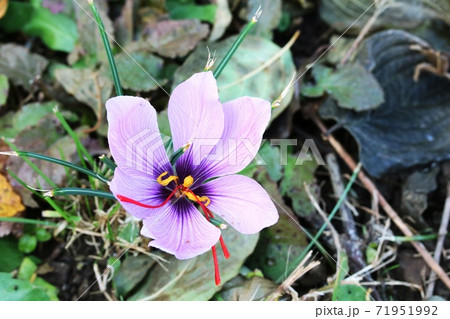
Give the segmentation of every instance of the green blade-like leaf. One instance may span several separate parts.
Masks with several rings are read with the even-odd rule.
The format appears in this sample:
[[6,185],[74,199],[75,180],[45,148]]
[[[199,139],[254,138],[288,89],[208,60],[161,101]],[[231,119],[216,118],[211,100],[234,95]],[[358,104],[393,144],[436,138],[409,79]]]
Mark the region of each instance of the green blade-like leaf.
[[74,169],[89,176],[93,177],[107,184],[109,181],[107,178],[93,171],[73,163],[69,162],[63,160],[32,152],[20,151],[16,151],[14,152],[0,152],[0,155],[5,155],[35,158],[38,159],[54,163],[63,166]]
[[55,189],[48,192],[43,195],[46,196],[50,196],[48,197],[59,196],[76,195],[87,196],[91,196],[109,199],[116,200],[116,199],[112,193],[104,191],[94,189],[76,188],[58,188],[60,189]]

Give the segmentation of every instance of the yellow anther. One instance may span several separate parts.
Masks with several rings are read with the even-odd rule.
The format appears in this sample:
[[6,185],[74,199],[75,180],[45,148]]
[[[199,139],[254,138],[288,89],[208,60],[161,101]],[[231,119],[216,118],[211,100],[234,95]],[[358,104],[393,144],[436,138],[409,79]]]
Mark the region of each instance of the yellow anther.
[[207,196],[201,196],[200,198],[199,196],[199,200],[202,202],[205,202],[204,205],[207,206],[209,205],[211,201],[210,200]]
[[190,200],[194,202],[200,201],[200,202],[204,203],[205,206],[208,206],[210,203],[210,199],[206,196],[197,196],[193,194],[194,193],[188,191],[184,191],[183,194]]
[[183,186],[187,188],[188,188],[193,184],[194,180],[192,176],[190,175],[188,176],[184,179]]
[[188,150],[192,143],[192,141],[188,141],[182,148],[184,153],[185,152]]
[[196,202],[196,198],[195,198],[194,194],[193,194],[190,192],[183,192],[186,196],[186,197],[192,201]]
[[157,182],[163,186],[167,186],[170,182],[177,180],[178,180],[178,177],[172,175],[163,180],[162,177],[163,177],[168,174],[167,170],[166,172],[164,172],[157,177]]

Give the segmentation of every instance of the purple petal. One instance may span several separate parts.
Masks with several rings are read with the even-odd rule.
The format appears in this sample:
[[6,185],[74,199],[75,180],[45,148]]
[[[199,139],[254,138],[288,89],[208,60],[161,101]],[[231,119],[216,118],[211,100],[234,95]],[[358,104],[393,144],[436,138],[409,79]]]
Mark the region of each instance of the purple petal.
[[211,201],[208,207],[212,212],[222,217],[233,227],[240,232],[246,234],[258,233],[261,229],[272,225],[277,222],[278,218],[277,209],[267,193],[259,184],[252,179],[242,175],[230,175],[215,179],[202,186],[202,193],[208,196]]
[[246,167],[256,155],[260,147],[263,134],[267,126],[271,116],[271,106],[269,102],[260,98],[242,97],[228,102],[223,105],[223,109],[225,117],[225,127],[221,139],[221,143],[217,144],[202,164],[203,175],[205,179],[218,176],[237,173]]
[[[125,172],[119,167],[117,167],[114,172],[114,176],[110,184],[110,189],[116,198],[120,195],[130,198],[143,204],[155,206],[163,202],[168,195],[163,187],[155,181],[147,177],[138,175],[132,176],[126,172]],[[152,209],[141,207],[137,205],[125,202],[119,200],[121,204],[125,209],[130,214],[141,219],[144,219],[154,213]],[[163,208],[168,205],[167,203]]]
[[192,142],[190,149],[183,157],[187,157],[194,156],[194,165],[200,164],[202,158],[207,155],[217,142],[222,134],[224,126],[224,116],[221,103],[219,101],[217,86],[215,79],[211,72],[201,72],[194,75],[184,82],[178,85],[173,92],[169,101],[168,114],[172,135],[174,152],[184,146],[189,142]]
[[155,178],[165,171],[170,169],[169,161],[162,141],[157,122],[157,118],[156,111],[147,100],[138,97],[124,96],[120,96],[109,99],[106,103],[107,115],[109,125],[108,134],[108,140],[111,152],[118,166],[125,170],[132,175],[148,175]]
[[206,252],[214,246],[219,239],[221,233],[219,229],[211,224],[206,219],[191,203],[184,201],[184,202],[162,208],[144,220],[141,234],[154,239],[149,245],[175,255],[179,259],[188,259]]

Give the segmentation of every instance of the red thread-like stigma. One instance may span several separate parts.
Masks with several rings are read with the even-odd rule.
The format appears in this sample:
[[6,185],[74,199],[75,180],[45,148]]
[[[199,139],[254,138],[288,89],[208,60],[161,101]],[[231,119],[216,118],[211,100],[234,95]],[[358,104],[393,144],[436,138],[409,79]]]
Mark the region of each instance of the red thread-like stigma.
[[169,201],[175,194],[179,189],[183,187],[184,186],[180,185],[176,187],[171,193],[161,204],[153,206],[144,204],[129,198],[121,195],[117,195],[117,198],[122,201],[124,202],[131,203],[137,205],[141,207],[148,208],[159,208],[163,206],[169,202]]
[[[214,218],[214,216],[210,210],[204,205],[194,193],[192,190],[188,189],[185,190],[193,195],[197,202],[201,207],[204,212],[206,219],[209,221],[210,218]],[[213,246],[212,248],[213,260],[214,258],[215,275],[216,285],[220,285],[220,276],[216,250],[215,246]],[[227,259],[231,256],[226,246],[222,236],[220,236],[219,241],[220,239],[220,244],[225,258]]]
[[220,244],[225,258],[228,259],[230,256],[230,254],[226,246],[222,236],[220,236]]
[[214,245],[211,249],[212,251],[214,265],[215,273],[215,284],[218,285],[222,282],[221,281],[220,277],[218,261],[217,257],[216,248]]

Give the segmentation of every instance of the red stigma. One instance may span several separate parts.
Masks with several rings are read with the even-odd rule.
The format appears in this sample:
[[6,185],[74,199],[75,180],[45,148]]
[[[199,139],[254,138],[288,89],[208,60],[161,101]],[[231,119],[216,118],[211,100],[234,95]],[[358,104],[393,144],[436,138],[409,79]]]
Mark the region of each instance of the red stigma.
[[[220,275],[218,261],[217,257],[216,248],[214,245],[211,249],[213,257],[215,273],[215,279],[216,285],[219,285],[221,280],[220,279]],[[210,210],[204,205],[194,193],[194,192],[189,189],[183,189],[183,190],[188,192],[193,195],[197,202],[200,206],[205,214],[205,218],[209,221],[210,218],[214,218],[214,216]],[[227,259],[231,256],[226,246],[222,236],[220,236],[219,241],[220,239],[220,244],[225,258]]]
[[220,244],[225,258],[228,259],[230,256],[230,254],[226,246],[222,236],[220,236]]
[[148,208],[159,208],[163,206],[169,202],[169,201],[179,189],[183,187],[182,185],[178,185],[165,200],[160,204],[155,206],[149,205],[144,204],[129,198],[121,195],[117,195],[117,198],[123,202],[131,203],[137,205],[141,207]]
[[220,277],[218,261],[217,257],[216,248],[214,245],[211,249],[212,251],[214,265],[215,273],[215,284],[218,285],[222,282],[221,281]]

